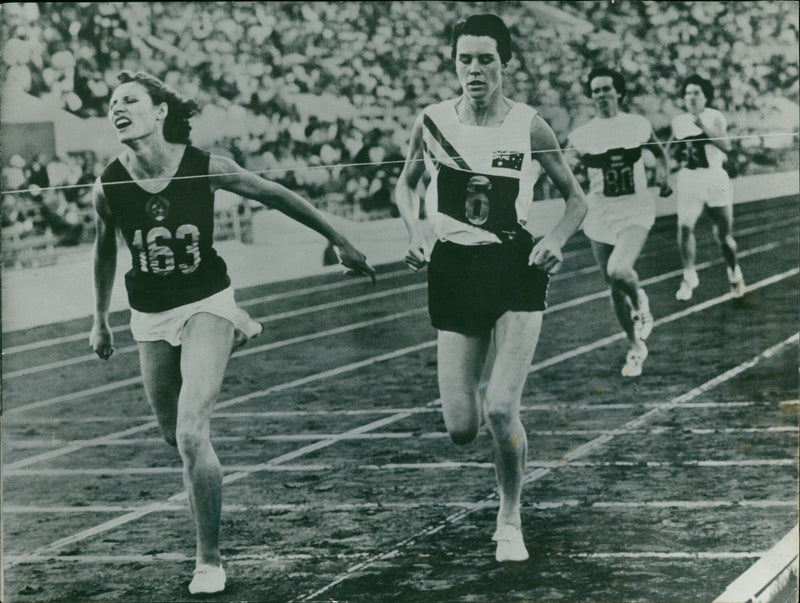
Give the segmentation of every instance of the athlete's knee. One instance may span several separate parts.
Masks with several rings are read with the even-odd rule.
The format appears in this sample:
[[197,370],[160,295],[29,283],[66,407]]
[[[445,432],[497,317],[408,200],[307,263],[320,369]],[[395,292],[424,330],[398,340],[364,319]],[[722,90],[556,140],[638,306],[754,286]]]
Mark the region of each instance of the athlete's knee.
[[477,436],[479,429],[478,422],[468,423],[458,425],[448,426],[448,433],[453,443],[460,446],[467,445],[474,441]]
[[210,445],[209,430],[209,425],[203,419],[195,417],[183,417],[179,419],[175,434],[176,444],[182,456],[185,460],[192,460],[198,457],[206,447]]
[[176,432],[176,428],[174,425],[170,427],[161,427],[162,435],[167,444],[173,447],[178,447],[177,437]]
[[608,279],[611,284],[627,283],[635,279],[635,273],[632,267],[625,264],[610,262],[607,268]]
[[493,432],[497,434],[507,434],[513,432],[519,422],[519,418],[518,413],[514,411],[510,405],[504,404],[491,404],[487,411],[487,415],[488,421]]

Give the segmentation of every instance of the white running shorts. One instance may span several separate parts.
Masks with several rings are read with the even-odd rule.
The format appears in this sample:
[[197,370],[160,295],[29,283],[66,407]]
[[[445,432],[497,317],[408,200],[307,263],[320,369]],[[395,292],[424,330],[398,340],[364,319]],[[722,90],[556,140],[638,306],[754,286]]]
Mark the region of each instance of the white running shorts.
[[714,207],[724,207],[732,203],[732,187],[730,179],[725,171],[721,168],[680,169],[677,179],[677,215],[679,224],[695,225],[705,206]]
[[583,224],[583,230],[587,237],[595,241],[611,245],[616,245],[620,233],[633,226],[641,227],[649,231],[654,224],[656,211],[655,202],[649,192],[640,193],[614,198],[599,197],[591,194],[587,196],[588,211]]
[[252,338],[261,333],[263,326],[258,322],[253,320],[246,312],[236,305],[233,288],[229,287],[204,299],[161,312],[147,313],[131,309],[130,329],[136,341],[158,341],[163,340],[176,347],[181,345],[183,328],[188,320],[194,315],[200,313],[208,313],[225,319],[232,323],[235,329],[245,334],[248,338]]

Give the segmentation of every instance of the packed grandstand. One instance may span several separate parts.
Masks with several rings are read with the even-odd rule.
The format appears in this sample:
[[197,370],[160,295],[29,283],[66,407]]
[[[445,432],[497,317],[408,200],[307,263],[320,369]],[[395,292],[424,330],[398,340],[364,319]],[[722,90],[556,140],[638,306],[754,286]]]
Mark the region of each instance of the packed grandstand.
[[[297,190],[328,211],[363,220],[393,215],[392,193],[414,118],[422,107],[457,93],[448,40],[449,28],[457,16],[483,10],[499,11],[511,28],[516,47],[505,94],[540,109],[564,145],[568,133],[592,114],[582,84],[592,65],[614,65],[628,76],[628,109],[647,115],[662,140],[669,137],[669,121],[681,109],[677,95],[679,79],[695,71],[710,78],[717,87],[716,106],[727,114],[734,145],[726,167],[732,175],[797,167],[797,132],[798,62],[798,10],[790,2],[505,2],[498,6],[480,2],[73,3],[7,3],[2,7],[3,89],[19,91],[87,120],[104,116],[117,73],[122,69],[145,70],[158,76],[203,107],[194,122],[193,142]],[[3,232],[18,237],[52,230],[63,245],[85,242],[91,238],[90,203],[85,186],[41,193],[35,189],[90,184],[110,157],[93,147],[91,132],[86,132],[84,149],[65,153],[9,153],[7,143],[2,157],[4,192],[2,203]],[[550,194],[546,182],[536,188],[539,199]]]

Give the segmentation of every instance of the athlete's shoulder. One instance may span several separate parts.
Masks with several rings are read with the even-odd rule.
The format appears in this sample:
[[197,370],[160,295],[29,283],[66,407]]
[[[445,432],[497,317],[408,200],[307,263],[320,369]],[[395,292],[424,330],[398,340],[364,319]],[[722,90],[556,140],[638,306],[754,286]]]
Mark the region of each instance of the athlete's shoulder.
[[455,111],[455,105],[458,99],[454,97],[453,99],[449,99],[426,106],[422,111],[422,115],[434,118],[439,118],[447,116],[452,116],[451,112]]
[[123,165],[121,159],[120,155],[107,164],[100,176],[100,182],[101,184],[109,182],[118,182],[131,179]]

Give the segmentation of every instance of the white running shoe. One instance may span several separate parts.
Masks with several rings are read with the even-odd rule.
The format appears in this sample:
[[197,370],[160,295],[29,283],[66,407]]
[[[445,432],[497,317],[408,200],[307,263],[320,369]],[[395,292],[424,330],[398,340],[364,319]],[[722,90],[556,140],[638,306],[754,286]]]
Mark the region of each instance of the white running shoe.
[[746,287],[741,270],[738,264],[733,271],[728,268],[728,274],[731,292],[734,298],[739,298],[743,297],[746,291]]
[[498,526],[492,538],[497,544],[495,557],[498,562],[520,562],[528,559],[529,555],[524,543],[522,533],[520,528],[510,524],[503,524]]
[[683,275],[683,279],[679,288],[676,294],[676,299],[682,301],[686,301],[690,300],[693,294],[693,290],[699,285],[699,279],[696,271],[684,271]]
[[639,308],[638,312],[632,311],[631,316],[633,323],[634,332],[637,337],[642,340],[646,340],[652,331],[654,320],[649,305],[649,300],[644,289],[638,288],[638,304]]
[[641,375],[643,362],[648,357],[648,351],[644,342],[639,340],[638,345],[634,345],[628,352],[626,358],[626,362],[622,369],[621,373],[623,377],[637,377]]
[[224,590],[226,581],[226,575],[224,569],[220,566],[202,564],[197,566],[193,573],[193,578],[188,587],[190,594],[208,594],[220,592]]

